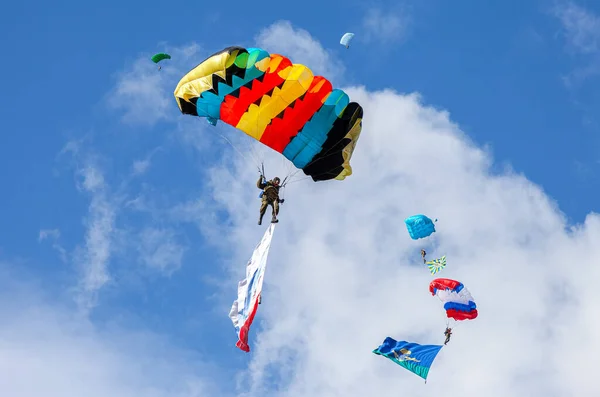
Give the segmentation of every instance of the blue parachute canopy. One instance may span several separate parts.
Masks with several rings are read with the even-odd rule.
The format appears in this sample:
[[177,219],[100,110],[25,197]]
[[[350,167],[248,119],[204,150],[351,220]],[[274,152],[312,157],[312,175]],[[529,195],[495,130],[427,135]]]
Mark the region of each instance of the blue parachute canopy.
[[342,37],[340,41],[340,44],[344,45],[347,48],[349,48],[350,43],[354,36],[354,33],[345,33]]
[[386,337],[383,343],[376,349],[372,351],[375,354],[383,356],[426,380],[431,366],[434,360],[442,347],[441,345],[420,345],[416,343],[404,341],[397,341],[390,337]]
[[436,231],[434,223],[431,219],[424,215],[415,215],[405,219],[405,223],[407,227],[410,237],[414,240],[427,237]]

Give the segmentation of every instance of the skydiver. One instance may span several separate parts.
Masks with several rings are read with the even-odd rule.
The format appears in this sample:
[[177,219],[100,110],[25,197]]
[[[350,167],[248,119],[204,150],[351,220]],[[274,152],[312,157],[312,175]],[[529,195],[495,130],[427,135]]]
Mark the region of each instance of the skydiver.
[[445,345],[449,342],[452,334],[451,330],[452,329],[447,327],[445,331],[444,330],[444,334],[446,337],[444,344]]
[[279,203],[284,203],[284,199],[279,199],[280,182],[280,178],[276,177],[269,181],[265,181],[265,177],[261,174],[257,182],[256,187],[264,191],[260,194],[262,199],[260,209],[260,215],[258,225],[262,225],[262,219],[266,211],[268,205],[272,205],[272,218],[271,222],[275,223],[279,222],[277,218],[279,211]]
[[426,251],[423,249],[421,249],[421,255],[424,263],[426,263]]

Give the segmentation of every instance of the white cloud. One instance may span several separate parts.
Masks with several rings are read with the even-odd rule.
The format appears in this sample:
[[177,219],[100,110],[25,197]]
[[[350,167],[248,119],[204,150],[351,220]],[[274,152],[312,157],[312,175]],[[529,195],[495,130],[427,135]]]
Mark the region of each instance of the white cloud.
[[170,229],[162,229],[147,227],[141,231],[138,249],[141,261],[146,265],[169,275],[180,268],[182,260],[186,247],[178,243],[174,231]]
[[47,239],[52,239],[52,248],[58,252],[60,257],[63,262],[67,262],[67,253],[66,249],[61,246],[58,242],[60,235],[60,231],[57,229],[41,229],[39,233],[38,241],[41,242]]
[[[563,395],[600,396],[593,370],[600,365],[600,342],[596,336],[599,326],[593,281],[600,276],[600,270],[594,258],[599,257],[600,217],[591,213],[584,224],[568,229],[564,215],[542,189],[516,173],[491,174],[492,154],[473,145],[446,112],[423,105],[418,95],[404,96],[390,90],[372,92],[356,86],[347,90],[352,99],[362,104],[365,111],[363,130],[352,161],[354,173],[344,181],[290,184],[275,233],[266,275],[264,299],[249,338],[252,349],[248,374],[253,395],[286,396],[396,396],[401,389],[419,397],[454,390],[464,396]],[[210,184],[213,194],[199,198],[197,219],[216,218],[215,206],[227,211],[230,219],[214,226],[211,235],[219,235],[231,258],[231,301],[235,298],[236,283],[243,273],[245,262],[267,226],[256,226],[259,202],[253,184],[257,175],[239,155],[232,171],[217,167],[211,171]],[[416,376],[371,352],[387,336],[428,344],[442,343],[446,319],[441,303],[427,291],[431,276],[420,260],[419,249],[426,246],[430,256],[447,254],[448,266],[439,276],[461,280],[473,294],[481,311],[478,319],[457,325],[452,340],[434,362],[426,388]],[[410,241],[403,220],[416,212],[438,217],[437,233],[427,240]],[[268,175],[284,172],[276,165],[278,154],[266,155]]]
[[340,77],[344,70],[343,65],[323,48],[323,46],[316,40],[304,29],[296,28],[288,21],[279,21],[266,28],[261,30],[255,39],[258,47],[263,48],[272,53],[279,53],[288,57],[294,63],[306,64],[315,74],[327,77],[333,83]]
[[560,19],[568,42],[575,50],[586,54],[597,53],[600,43],[600,17],[588,10],[572,2],[567,2],[556,6],[553,10],[556,17]]
[[54,240],[58,239],[60,236],[60,231],[57,229],[43,229],[39,231],[39,236],[38,241],[43,241],[48,238],[50,238]]
[[225,394],[216,387],[219,377],[210,366],[200,362],[198,358],[188,352],[183,352],[162,337],[146,332],[124,329],[113,323],[99,330],[86,319],[73,314],[68,307],[55,302],[47,296],[42,296],[39,290],[20,281],[7,278],[7,274],[13,275],[16,271],[0,263],[0,315],[3,319],[0,329],[0,385],[3,396],[18,397],[79,397],[83,396],[96,397],[112,396],[116,397],[137,396],[160,397],[205,397]]
[[133,175],[141,175],[145,173],[149,168],[151,163],[150,159],[146,159],[142,160],[136,160],[132,165],[132,171]]
[[162,149],[159,147],[154,149],[149,153],[148,153],[144,159],[140,160],[135,160],[132,165],[132,176],[139,176],[145,174],[148,170],[151,165],[152,158],[158,151]]
[[74,289],[76,301],[84,312],[91,310],[97,303],[97,293],[104,285],[110,281],[110,275],[108,269],[113,253],[118,246],[114,238],[119,232],[115,225],[119,204],[118,199],[112,196],[102,170],[100,157],[89,151],[83,141],[89,138],[89,136],[79,141],[69,141],[58,155],[61,156],[69,152],[72,156],[71,164],[75,168],[76,186],[78,190],[88,196],[90,200],[87,215],[84,219],[85,233],[84,244],[76,246],[71,258],[75,267],[80,274],[79,284]]
[[[124,112],[123,121],[130,124],[138,124],[151,126],[160,121],[173,119],[179,115],[172,92],[180,78],[192,67],[199,63],[198,57],[199,47],[196,43],[184,47],[176,48],[167,48],[166,52],[170,53],[173,58],[161,62],[162,70],[158,71],[156,65],[152,63],[149,56],[139,59],[129,68],[118,75],[116,85],[108,96],[108,105],[112,108]],[[192,66],[189,62],[196,62]]]
[[75,262],[82,274],[77,299],[82,309],[88,310],[96,306],[97,293],[110,279],[108,268],[112,254],[117,208],[116,203],[112,202],[102,172],[94,165],[88,163],[78,170],[78,174],[83,178],[82,186],[84,190],[90,197],[90,204],[88,210],[88,216],[85,222],[86,228],[85,247],[78,247],[75,256]]
[[576,68],[565,76],[563,78],[565,85],[570,88],[574,88],[589,78],[597,76],[600,72],[600,16],[591,11],[572,2],[564,2],[557,5],[552,9],[553,15],[560,20],[568,46],[569,50],[577,54],[585,55],[586,59],[585,64]]
[[379,41],[384,43],[397,42],[405,39],[408,33],[408,29],[411,21],[409,15],[404,9],[400,10],[383,10],[379,8],[369,8],[363,19],[364,34],[367,41]]

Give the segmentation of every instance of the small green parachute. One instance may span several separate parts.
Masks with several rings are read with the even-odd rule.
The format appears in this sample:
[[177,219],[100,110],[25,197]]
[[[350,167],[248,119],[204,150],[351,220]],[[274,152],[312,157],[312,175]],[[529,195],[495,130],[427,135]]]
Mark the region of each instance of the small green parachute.
[[[165,53],[158,53],[151,57],[153,62],[158,64],[161,61],[165,59],[171,59],[171,57],[169,54]],[[160,64],[158,69],[161,70],[161,67]]]

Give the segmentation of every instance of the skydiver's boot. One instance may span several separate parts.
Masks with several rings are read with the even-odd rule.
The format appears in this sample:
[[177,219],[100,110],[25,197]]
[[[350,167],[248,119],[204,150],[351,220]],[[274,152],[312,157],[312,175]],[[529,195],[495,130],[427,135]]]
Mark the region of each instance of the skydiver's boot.
[[274,216],[273,215],[271,223],[277,223],[279,222],[277,218]]
[[264,217],[260,216],[259,218],[258,225],[261,225],[262,223],[262,218]]

